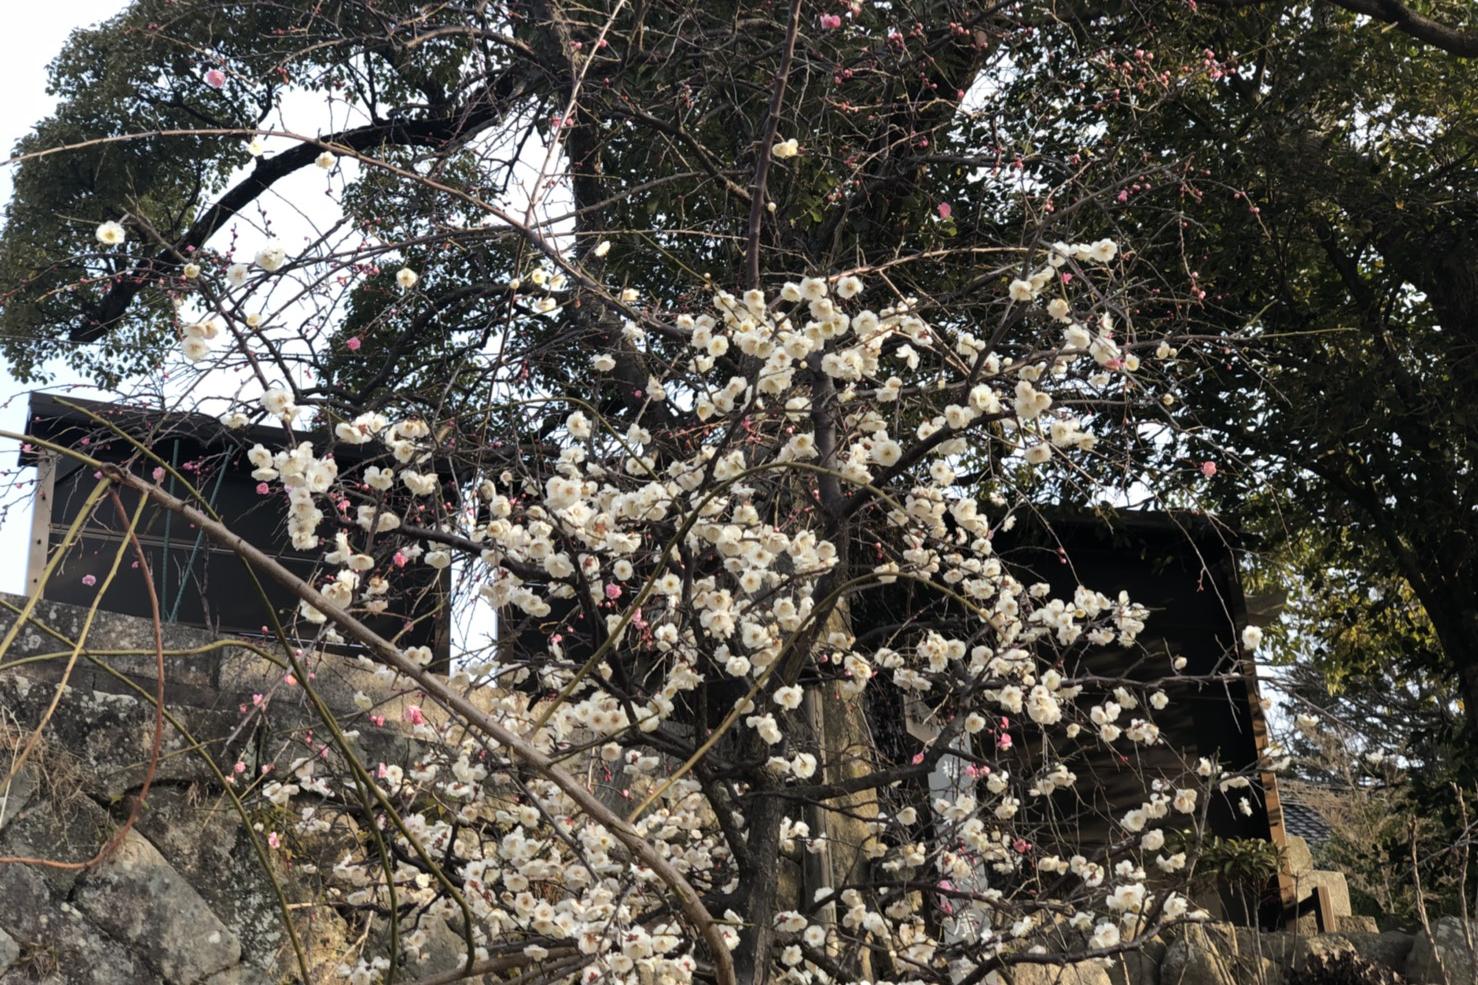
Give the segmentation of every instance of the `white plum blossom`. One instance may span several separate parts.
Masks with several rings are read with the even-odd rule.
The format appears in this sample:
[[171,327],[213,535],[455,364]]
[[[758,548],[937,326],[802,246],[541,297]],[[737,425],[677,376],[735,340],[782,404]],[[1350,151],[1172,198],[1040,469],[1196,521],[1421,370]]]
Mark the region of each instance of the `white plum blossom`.
[[[1027,335],[993,342],[992,326],[968,324],[867,275],[813,272],[727,290],[707,280],[701,299],[648,296],[649,287],[584,281],[533,266],[496,274],[527,294],[507,307],[506,336],[477,356],[493,368],[465,376],[506,395],[516,413],[473,421],[435,399],[343,407],[300,376],[279,376],[260,398],[261,412],[324,430],[263,439],[246,453],[253,478],[286,502],[286,541],[313,553],[312,586],[324,596],[297,606],[294,625],[305,651],[344,643],[340,610],[401,632],[410,629],[400,587],[454,582],[509,632],[482,652],[454,654],[444,677],[430,648],[398,636],[402,665],[364,660],[395,698],[356,682],[352,726],[368,733],[398,725],[397,762],[364,764],[398,818],[382,827],[400,905],[461,926],[461,904],[420,865],[417,844],[435,859],[455,858],[476,950],[588,964],[568,973],[584,982],[691,982],[712,965],[708,945],[679,908],[661,861],[711,899],[740,899],[745,846],[759,844],[809,872],[810,859],[841,859],[899,883],[938,890],[876,895],[854,885],[812,887],[819,899],[776,901],[772,978],[799,985],[831,974],[810,959],[833,949],[886,948],[901,969],[959,968],[963,974],[1018,947],[1135,947],[1157,900],[1183,914],[1185,853],[1165,854],[1214,779],[1189,768],[1125,785],[1143,787],[1111,808],[1112,854],[1097,854],[1063,836],[1059,805],[1097,781],[1096,766],[1166,742],[1156,723],[1194,681],[1104,680],[1081,669],[1103,650],[1133,649],[1156,617],[1126,594],[1051,585],[997,548],[1032,505],[1011,486],[1032,462],[1035,475],[1069,475],[1092,452],[1101,420],[1091,403],[1101,387],[1123,387],[1129,356],[1154,342],[1145,327],[1103,320],[1120,252],[1112,241],[1060,244],[1022,256],[1022,275],[994,288],[1002,311],[1011,300]],[[838,707],[897,707],[898,757],[837,749],[835,736],[812,724]],[[538,322],[542,334],[579,312],[601,318],[601,334],[557,345],[546,365],[498,364],[492,352]],[[379,859],[368,846],[319,875],[348,905],[383,913],[391,905]],[[343,772],[333,797],[312,794],[328,763],[274,807],[329,815],[354,798],[360,775]],[[505,730],[504,740],[477,733],[476,719],[433,710],[434,686],[448,687]],[[715,934],[739,947],[750,931],[742,913],[715,913]],[[913,593],[908,614],[886,613],[879,590]],[[347,977],[382,978],[372,958],[350,964]],[[799,142],[780,139],[769,152],[779,160],[799,155]],[[1012,889],[1028,879],[1061,898],[1041,899]],[[603,824],[585,796],[620,806]],[[846,836],[816,818],[847,811]],[[420,282],[406,267],[396,275],[402,290]]]
[[799,707],[802,699],[803,691],[799,686],[792,685],[778,689],[773,696],[774,703],[787,710],[793,710]]
[[286,249],[280,242],[273,240],[263,245],[256,254],[254,261],[257,266],[270,273],[279,270],[286,262]]
[[280,418],[290,418],[297,410],[291,394],[281,388],[271,388],[263,393],[261,399],[261,405],[268,413]]
[[209,344],[205,339],[194,336],[188,336],[182,340],[181,349],[184,358],[191,363],[195,363],[205,358],[210,352]]
[[122,244],[126,238],[126,230],[119,222],[110,220],[99,225],[96,230],[96,238],[99,243],[106,246],[114,246]]

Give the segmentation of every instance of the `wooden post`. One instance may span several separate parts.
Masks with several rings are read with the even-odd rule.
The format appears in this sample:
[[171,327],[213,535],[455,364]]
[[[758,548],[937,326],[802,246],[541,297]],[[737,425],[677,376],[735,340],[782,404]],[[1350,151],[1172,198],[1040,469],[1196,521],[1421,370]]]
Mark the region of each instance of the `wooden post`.
[[40,579],[48,558],[50,533],[55,487],[57,455],[49,450],[42,450],[38,453],[37,468],[28,551],[26,591],[28,595],[34,593],[40,586]]
[[[1279,851],[1280,861],[1274,882],[1278,896],[1277,913],[1284,915],[1295,911],[1299,903],[1295,878],[1285,868],[1282,859],[1289,843],[1282,809],[1276,773],[1267,768],[1267,752],[1270,744],[1268,729],[1259,688],[1256,663],[1252,653],[1247,652],[1238,638],[1235,643],[1246,689],[1251,731],[1260,768],[1259,777],[1262,786],[1264,807],[1270,841]],[[1230,566],[1225,581],[1231,588],[1229,600],[1234,629],[1238,632],[1248,624],[1248,609],[1236,568],[1235,556],[1230,554],[1224,563]],[[1265,912],[1262,922],[1267,922],[1268,916]]]
[[1336,921],[1333,913],[1332,898],[1328,887],[1322,884],[1317,884],[1314,889],[1316,925],[1319,933],[1333,933],[1337,928],[1333,925]]
[[[1295,882],[1281,858],[1289,846],[1276,773],[1264,767],[1259,773],[1263,791],[1264,806],[1268,824],[1270,841],[1279,850],[1280,859],[1276,880],[1280,903],[1285,909],[1297,903]],[[1269,742],[1268,731],[1256,678],[1256,666],[1249,653],[1242,658],[1247,681],[1248,695],[1254,740],[1260,764],[1266,765]]]

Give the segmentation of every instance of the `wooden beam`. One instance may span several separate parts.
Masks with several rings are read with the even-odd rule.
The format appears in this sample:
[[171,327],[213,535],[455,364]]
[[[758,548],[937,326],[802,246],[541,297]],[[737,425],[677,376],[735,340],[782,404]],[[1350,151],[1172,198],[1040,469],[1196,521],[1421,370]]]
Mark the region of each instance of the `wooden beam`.
[[[1233,644],[1237,647],[1239,663],[1246,687],[1249,719],[1256,755],[1260,766],[1266,764],[1270,740],[1260,692],[1255,659],[1241,644],[1240,632],[1248,623],[1248,607],[1237,568],[1236,553],[1231,551],[1223,562],[1229,569],[1224,580],[1229,587],[1229,601],[1234,631],[1239,635]],[[1281,862],[1288,845],[1288,836],[1282,809],[1276,773],[1263,767],[1259,772],[1269,839],[1280,854],[1280,863],[1274,879],[1278,898],[1277,912],[1283,915],[1297,909],[1298,901],[1296,881]]]
[[1337,928],[1333,925],[1336,919],[1333,911],[1332,896],[1327,886],[1322,884],[1315,885],[1313,893],[1317,931],[1322,934],[1334,932]]
[[28,594],[34,593],[40,585],[41,575],[47,562],[55,486],[57,454],[44,450],[39,453],[36,466],[37,472],[32,508],[30,539],[28,546],[27,577],[26,590]]

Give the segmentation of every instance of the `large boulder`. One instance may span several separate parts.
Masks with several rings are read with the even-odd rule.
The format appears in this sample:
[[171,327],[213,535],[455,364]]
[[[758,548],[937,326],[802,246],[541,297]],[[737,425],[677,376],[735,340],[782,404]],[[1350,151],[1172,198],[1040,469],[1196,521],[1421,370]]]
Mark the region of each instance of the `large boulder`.
[[1424,932],[1416,933],[1406,968],[1407,979],[1415,985],[1442,985],[1444,971],[1446,985],[1478,985],[1478,958],[1468,946],[1469,935],[1478,948],[1478,924],[1470,924],[1470,934],[1465,934],[1462,923],[1457,917],[1443,917],[1431,926],[1431,938]]
[[239,940],[216,916],[195,889],[160,854],[148,840],[131,830],[108,859],[81,879],[73,901],[78,910],[115,939],[124,943],[172,983],[191,985],[239,963],[242,954]]
[[1113,985],[1108,970],[1102,965],[1095,962],[1083,962],[1070,965],[1020,963],[1010,966],[1009,975],[1012,985]]
[[1112,985],[1159,985],[1159,969],[1168,947],[1164,941],[1157,939],[1145,942],[1140,949],[1123,953],[1113,958],[1109,968],[1109,975]]
[[1221,924],[1188,927],[1168,945],[1159,972],[1159,985],[1246,985],[1249,981],[1262,985],[1284,985],[1285,971],[1293,960],[1298,938],[1294,935],[1278,933],[1261,933],[1253,929]]

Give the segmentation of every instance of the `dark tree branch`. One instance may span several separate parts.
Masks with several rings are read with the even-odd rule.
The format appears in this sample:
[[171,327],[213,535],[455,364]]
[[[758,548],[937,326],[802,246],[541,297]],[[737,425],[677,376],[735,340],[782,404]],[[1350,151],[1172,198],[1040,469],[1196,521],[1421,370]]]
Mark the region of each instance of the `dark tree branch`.
[[[1445,24],[1416,12],[1398,0],[1323,0],[1327,3],[1353,13],[1366,16],[1391,26],[1419,41],[1462,58],[1478,58],[1478,31],[1464,29]],[[1218,0],[1220,5],[1226,7],[1248,7],[1264,5],[1269,0]]]
[[801,0],[792,0],[789,11],[785,44],[764,124],[756,149],[757,161],[750,197],[750,210],[748,222],[746,253],[747,287],[761,288],[759,246],[766,199],[766,181],[772,157],[771,149],[776,136],[791,64],[796,44],[800,15]]
[[1337,6],[1354,13],[1366,15],[1390,25],[1416,39],[1463,58],[1478,57],[1478,31],[1458,29],[1419,14],[1397,0],[1326,0]]
[[102,337],[118,323],[139,291],[179,265],[182,254],[200,247],[244,208],[286,176],[312,163],[323,149],[334,147],[363,152],[382,146],[438,146],[463,141],[500,120],[510,105],[527,91],[524,73],[508,70],[492,82],[466,109],[452,115],[420,120],[397,120],[367,125],[327,136],[316,142],[306,142],[277,155],[260,161],[250,175],[227,193],[170,246],[151,257],[140,258],[70,333],[72,342],[87,343]]

